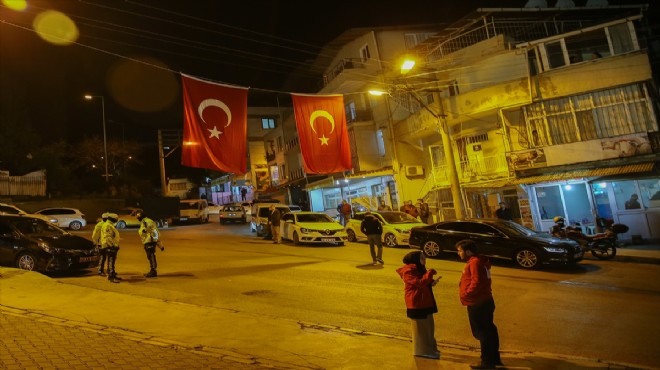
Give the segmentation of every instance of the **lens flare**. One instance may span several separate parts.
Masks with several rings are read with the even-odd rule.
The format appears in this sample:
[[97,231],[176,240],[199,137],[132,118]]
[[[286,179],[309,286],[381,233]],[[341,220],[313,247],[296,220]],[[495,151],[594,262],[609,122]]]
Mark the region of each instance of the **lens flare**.
[[2,0],[1,3],[8,8],[17,11],[22,11],[26,9],[27,7],[27,0]]
[[79,33],[77,26],[69,17],[62,13],[54,10],[50,10],[41,13],[36,17],[33,23],[33,28],[41,38],[48,42],[58,45],[69,45],[78,39]]

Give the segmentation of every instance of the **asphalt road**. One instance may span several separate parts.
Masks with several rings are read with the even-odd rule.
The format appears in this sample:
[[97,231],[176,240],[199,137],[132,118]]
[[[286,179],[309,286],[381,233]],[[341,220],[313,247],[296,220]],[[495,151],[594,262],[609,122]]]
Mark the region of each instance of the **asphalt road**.
[[[124,279],[121,284],[112,284],[92,273],[76,276],[56,276],[64,283],[200,305],[399,336],[409,336],[410,325],[405,316],[402,285],[396,271],[409,248],[386,248],[384,254],[385,266],[373,266],[366,243],[349,243],[345,246],[295,246],[290,243],[276,244],[256,237],[246,225],[222,225],[212,223],[204,225],[178,226],[162,231],[166,251],[158,252],[159,274],[158,279],[146,279],[141,275],[148,271],[148,264],[135,229],[121,230],[122,241],[116,269]],[[537,271],[524,271],[507,262],[496,262],[492,272],[496,306],[495,321],[499,328],[502,349],[510,351],[536,351],[605,359],[654,367],[660,363],[660,338],[657,334],[660,324],[657,309],[660,305],[660,266],[609,261],[585,260],[576,268],[554,268]],[[434,290],[440,310],[436,317],[436,338],[444,344],[478,345],[471,335],[464,307],[458,301],[458,283],[463,263],[454,257],[441,260],[429,260],[426,266],[436,269],[443,278]],[[92,232],[86,229],[82,234],[88,236]]]

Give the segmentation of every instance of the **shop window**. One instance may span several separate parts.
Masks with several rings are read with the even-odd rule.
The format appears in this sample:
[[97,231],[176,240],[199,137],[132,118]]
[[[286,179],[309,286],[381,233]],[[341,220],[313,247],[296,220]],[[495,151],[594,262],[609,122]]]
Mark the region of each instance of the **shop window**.
[[645,208],[660,208],[660,179],[649,179],[645,180],[638,180],[638,183],[640,191],[640,201]]
[[639,197],[639,194],[637,190],[636,184],[634,180],[628,181],[612,182],[613,193],[615,200],[616,206],[618,210],[626,210],[626,202],[630,200],[633,193]]
[[562,203],[560,190],[558,186],[548,186],[546,187],[539,187],[535,188],[536,196],[541,218],[543,220],[552,220],[556,216],[560,216],[565,217]]

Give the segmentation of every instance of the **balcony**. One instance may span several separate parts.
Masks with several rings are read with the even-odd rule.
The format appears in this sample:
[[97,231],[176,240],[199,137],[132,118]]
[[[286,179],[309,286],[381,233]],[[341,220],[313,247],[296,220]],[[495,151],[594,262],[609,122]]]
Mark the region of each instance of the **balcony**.
[[466,182],[473,181],[491,180],[491,179],[508,176],[509,170],[506,155],[502,154],[498,154],[490,156],[477,156],[460,162],[460,169],[459,176],[461,180]]

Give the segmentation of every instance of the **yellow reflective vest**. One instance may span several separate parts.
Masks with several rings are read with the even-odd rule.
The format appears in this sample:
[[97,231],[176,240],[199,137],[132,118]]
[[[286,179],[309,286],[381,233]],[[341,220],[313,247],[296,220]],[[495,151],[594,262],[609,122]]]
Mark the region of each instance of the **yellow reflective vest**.
[[159,239],[159,233],[157,225],[154,221],[147,217],[142,219],[138,232],[142,242],[142,244],[153,243],[157,243]]
[[119,247],[120,237],[119,231],[117,230],[112,222],[108,220],[103,225],[101,231],[101,248]]

